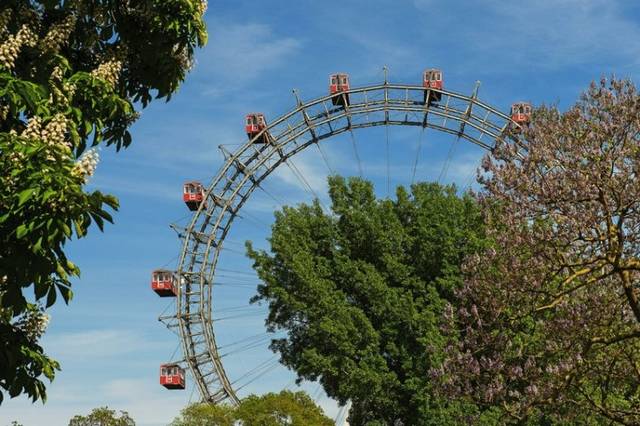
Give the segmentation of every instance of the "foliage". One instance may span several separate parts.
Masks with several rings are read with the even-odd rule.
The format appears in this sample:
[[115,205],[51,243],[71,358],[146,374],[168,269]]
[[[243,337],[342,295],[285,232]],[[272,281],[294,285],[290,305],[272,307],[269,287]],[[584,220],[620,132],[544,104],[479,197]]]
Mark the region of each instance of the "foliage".
[[181,411],[181,415],[172,422],[170,426],[233,426],[239,421],[245,426],[330,426],[334,423],[323,414],[321,410],[305,392],[297,392],[283,391],[277,394],[271,393],[260,396],[252,395],[242,400],[238,407],[227,405],[215,405],[204,403],[190,405]]
[[42,374],[51,380],[58,366],[35,341],[24,336],[17,322],[32,306],[25,292],[32,287],[35,301],[41,300],[47,308],[61,295],[66,303],[71,299],[70,278],[79,275],[79,268],[66,257],[63,247],[68,240],[85,236],[93,222],[102,230],[105,221],[112,222],[108,208],[117,209],[117,199],[99,191],[85,192],[84,186],[97,166],[97,151],[86,147],[105,143],[119,149],[132,143],[128,127],[139,117],[135,106],[146,106],[154,97],[169,99],[191,66],[194,48],[206,43],[206,31],[202,17],[206,5],[200,0],[145,0],[134,2],[107,0],[5,0],[0,7],[0,171],[0,359],[0,386],[12,396],[25,392],[34,400],[46,398],[45,386],[39,378]]
[[295,426],[330,426],[334,425],[333,421],[324,415],[322,411],[305,392],[299,392],[283,391],[278,394],[270,393],[260,396],[251,395],[243,400],[236,411],[236,419],[241,421],[244,426],[282,426],[286,425]]
[[541,107],[534,115],[531,127],[524,132],[526,151],[518,153],[515,146],[502,145],[484,163],[482,205],[487,213],[488,234],[497,244],[466,262],[468,279],[457,295],[465,307],[449,307],[446,317],[448,330],[464,330],[463,340],[451,341],[447,363],[432,371],[448,396],[469,395],[480,405],[502,405],[513,423],[604,424],[640,424],[640,313],[638,280],[640,272],[640,188],[637,183],[640,166],[640,97],[631,81],[603,80],[598,84],[593,83],[576,105],[563,114],[555,108]]
[[485,246],[479,207],[469,195],[457,197],[455,187],[424,183],[413,185],[410,193],[400,186],[394,199],[377,200],[370,182],[357,178],[330,177],[329,183],[333,214],[326,214],[318,203],[288,207],[277,213],[270,240],[271,253],[254,251],[248,244],[248,253],[262,282],[252,302],[269,302],[269,313],[266,323],[270,331],[285,330],[288,337],[272,341],[271,348],[280,354],[281,363],[297,372],[299,379],[319,380],[328,395],[343,403],[352,402],[349,419],[351,424],[394,424],[397,420],[407,424],[455,424],[455,417],[461,423],[475,408],[462,399],[449,401],[437,398],[432,391],[428,372],[442,361],[445,338],[441,332],[439,319],[447,302],[453,300],[453,293],[462,283],[459,265],[464,257]]
[[[52,380],[54,375],[54,369],[59,368],[58,363],[46,357],[43,353],[42,347],[38,344],[38,340],[45,331],[48,321],[48,317],[38,305],[29,304],[24,312],[15,319],[10,318],[7,310],[0,311],[0,359],[0,372],[5,379],[10,384],[7,388],[9,395],[13,397],[24,392],[36,399],[45,394],[44,384],[37,380],[30,379],[42,375]],[[0,402],[2,399],[2,393],[0,393]]]
[[88,416],[75,415],[69,422],[69,426],[135,426],[135,421],[130,417],[128,413],[124,411],[120,411],[120,415],[117,415],[115,411],[108,408],[108,407],[94,408]]
[[188,406],[181,410],[180,416],[175,419],[170,426],[234,426],[235,418],[234,414],[235,410],[234,406],[223,404],[216,405],[205,403],[196,403]]

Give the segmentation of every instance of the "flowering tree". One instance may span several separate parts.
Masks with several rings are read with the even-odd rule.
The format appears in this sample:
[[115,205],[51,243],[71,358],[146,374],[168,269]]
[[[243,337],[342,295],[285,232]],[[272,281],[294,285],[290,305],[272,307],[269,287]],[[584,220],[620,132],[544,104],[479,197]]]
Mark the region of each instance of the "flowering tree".
[[[206,31],[202,17],[207,5],[201,0],[142,0],[138,1],[94,0],[6,0],[0,7],[0,384],[12,397],[25,392],[34,400],[45,399],[45,388],[39,376],[53,379],[58,364],[45,355],[38,341],[46,325],[45,313],[34,302],[42,301],[48,308],[61,296],[67,303],[71,297],[70,278],[79,274],[79,268],[65,256],[63,248],[67,240],[84,236],[93,222],[102,230],[105,221],[112,221],[108,208],[117,209],[117,199],[100,191],[86,192],[84,186],[94,171],[98,160],[95,148],[100,142],[121,149],[132,143],[128,127],[138,118],[136,106],[146,106],[154,97],[170,99],[191,66],[194,48],[206,42]],[[24,293],[27,288],[33,288],[34,297],[28,299]]]
[[531,126],[523,132],[527,150],[521,153],[514,145],[501,145],[483,164],[486,175],[480,179],[486,190],[478,197],[487,214],[488,232],[495,245],[482,254],[471,257],[465,266],[468,278],[457,296],[466,305],[456,310],[449,308],[446,325],[450,332],[461,336],[461,341],[451,340],[449,359],[432,373],[449,395],[466,395],[485,407],[499,405],[513,421],[543,420],[588,424],[640,424],[640,289],[640,187],[637,180],[640,167],[640,97],[630,80],[615,80],[594,83],[569,112],[561,113],[555,108],[542,107],[535,112]]

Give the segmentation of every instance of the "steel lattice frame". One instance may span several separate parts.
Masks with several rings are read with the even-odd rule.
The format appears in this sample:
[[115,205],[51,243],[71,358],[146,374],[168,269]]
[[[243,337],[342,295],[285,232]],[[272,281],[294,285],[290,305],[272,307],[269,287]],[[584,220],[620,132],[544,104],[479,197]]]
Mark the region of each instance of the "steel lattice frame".
[[[178,230],[183,246],[176,273],[180,280],[175,314],[159,317],[168,327],[178,327],[184,357],[181,363],[188,365],[203,400],[216,403],[226,400],[237,405],[239,399],[226,373],[217,349],[212,317],[212,307],[215,271],[225,238],[241,208],[261,182],[280,165],[305,148],[322,140],[347,131],[382,125],[404,125],[435,129],[467,140],[487,150],[491,151],[499,141],[506,141],[509,125],[518,126],[509,116],[477,99],[478,84],[471,97],[445,90],[427,89],[421,86],[383,83],[384,84],[352,89],[341,96],[349,95],[349,103],[346,107],[333,105],[331,95],[304,103],[297,98],[296,108],[275,120],[266,129],[232,153],[223,150],[226,160],[205,192],[206,200],[195,214],[187,228]],[[425,104],[425,96],[441,93],[441,101],[431,105]],[[267,133],[269,143],[256,143]]]

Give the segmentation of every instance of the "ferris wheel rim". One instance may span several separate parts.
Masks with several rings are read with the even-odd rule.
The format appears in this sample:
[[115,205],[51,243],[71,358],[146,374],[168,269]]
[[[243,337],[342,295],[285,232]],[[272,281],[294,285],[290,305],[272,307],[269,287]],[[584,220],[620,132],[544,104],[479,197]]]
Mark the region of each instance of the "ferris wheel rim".
[[[364,93],[364,103],[346,103],[339,107],[327,107],[337,95],[333,94],[302,102],[295,91],[296,107],[277,118],[231,153],[221,146],[225,160],[204,193],[205,200],[195,212],[188,226],[179,232],[183,242],[176,273],[179,278],[175,314],[159,318],[168,326],[179,328],[183,358],[180,362],[188,366],[203,400],[216,403],[227,400],[236,405],[240,400],[232,383],[229,379],[218,351],[213,320],[213,280],[224,241],[236,216],[256,188],[275,170],[290,158],[314,144],[342,133],[368,127],[398,125],[420,126],[455,135],[491,152],[498,143],[514,143],[523,148],[522,142],[507,131],[511,126],[520,127],[510,116],[477,98],[478,83],[471,96],[447,90],[385,82],[381,84],[353,88],[340,94],[345,100],[348,95],[353,100]],[[383,112],[386,119],[354,124],[353,117]],[[390,112],[406,113],[406,120],[390,120]],[[436,105],[426,101],[433,92],[439,94],[441,101]],[[308,111],[321,104],[326,113],[309,115]],[[388,94],[403,90],[407,95],[402,99],[390,98]],[[467,104],[464,110],[449,105],[451,99]],[[381,92],[383,96],[381,100],[368,100],[367,94]],[[425,115],[422,120],[408,121],[408,113]],[[331,124],[344,119],[349,125],[333,129]],[[427,120],[429,116],[443,118],[443,126]],[[473,112],[474,107],[486,113],[483,118]],[[446,127],[447,120],[458,124],[457,128]],[[479,138],[466,131],[470,128],[481,134]],[[304,134],[311,137],[302,143],[298,141]],[[425,102],[419,103],[420,97],[411,96],[424,94]],[[481,140],[486,134],[490,138],[487,144]],[[330,131],[324,134],[317,131],[328,127]],[[300,116],[292,126],[290,120],[296,116]],[[293,143],[293,149],[286,150]]]

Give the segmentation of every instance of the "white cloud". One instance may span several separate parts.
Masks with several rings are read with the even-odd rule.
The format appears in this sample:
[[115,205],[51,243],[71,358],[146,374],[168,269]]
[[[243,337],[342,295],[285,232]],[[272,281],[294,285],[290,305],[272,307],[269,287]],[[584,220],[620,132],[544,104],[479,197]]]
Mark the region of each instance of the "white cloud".
[[131,178],[115,176],[113,174],[101,176],[93,181],[90,187],[113,194],[119,197],[124,194],[139,196],[146,198],[150,197],[180,202],[182,194],[182,187],[178,184],[170,184],[156,180],[140,180],[133,184]]
[[170,392],[161,387],[153,377],[139,377],[134,379],[128,378],[116,378],[97,385],[87,383],[70,388],[61,387],[54,384],[48,386],[49,397],[46,404],[32,404],[24,397],[6,401],[0,414],[0,424],[4,426],[14,419],[26,426],[65,426],[74,415],[87,415],[95,408],[107,406],[117,412],[126,410],[139,426],[159,426],[166,425],[172,421],[183,407],[187,405],[189,396],[193,396],[190,389],[180,392]]
[[227,86],[237,89],[260,77],[263,72],[279,67],[293,54],[301,48],[302,44],[301,40],[288,37],[278,37],[270,26],[256,23],[234,23],[230,24],[213,21],[209,25],[213,34],[211,42],[197,58],[196,71],[209,82],[216,82],[208,85],[203,94],[213,97],[217,97],[227,94]]
[[89,361],[98,358],[110,358],[116,356],[140,351],[142,349],[150,349],[153,344],[136,333],[127,330],[117,329],[102,329],[100,330],[90,330],[78,332],[69,332],[63,333],[47,334],[45,338],[44,344],[47,349],[47,353],[56,358],[60,358],[63,362],[68,362],[71,360],[84,360]]
[[638,25],[623,15],[617,2],[606,0],[547,0],[531,2],[506,2],[494,0],[485,0],[485,4],[494,11],[502,25],[502,29],[512,36],[505,38],[503,33],[487,32],[484,42],[488,42],[488,48],[506,48],[524,62],[533,63],[538,66],[552,68],[605,57],[618,56],[636,59],[640,46],[638,42],[640,31]]
[[[327,167],[312,160],[312,157],[301,153],[288,160],[289,166],[285,164],[280,165],[273,173],[274,177],[283,183],[304,191],[309,191],[309,187],[313,190],[318,197],[324,198],[327,191],[327,181],[328,171]],[[320,161],[319,154],[315,159]]]
[[170,392],[162,388],[156,383],[143,379],[116,378],[105,383],[100,390],[106,400],[111,401],[114,407],[125,407],[131,416],[138,424],[161,425],[168,424],[186,404],[187,392]]
[[[501,0],[484,0],[455,3],[426,0],[414,0],[414,6],[424,14],[425,25],[423,33],[429,49],[444,48],[459,52],[458,59],[469,66],[481,66],[506,73],[524,69],[555,70],[565,67],[589,63],[628,63],[637,64],[640,51],[640,26],[626,15],[623,10],[624,2],[607,0],[547,0],[508,2]],[[434,35],[438,35],[434,42]]]

